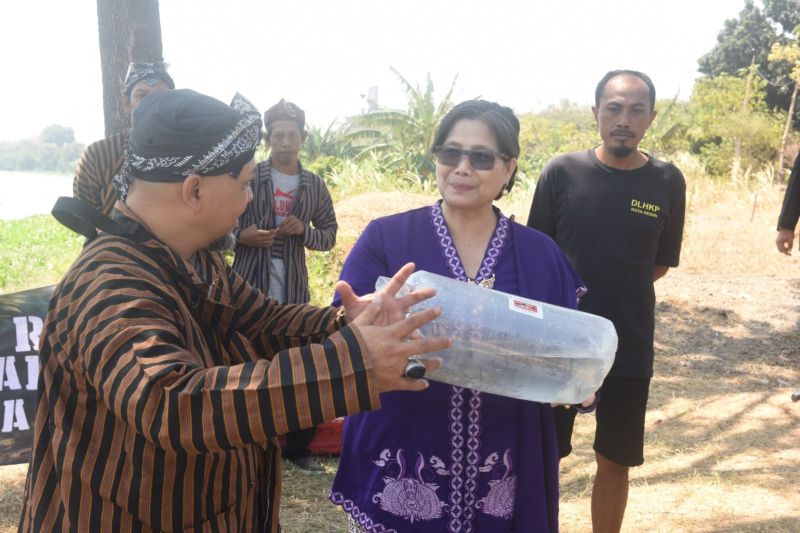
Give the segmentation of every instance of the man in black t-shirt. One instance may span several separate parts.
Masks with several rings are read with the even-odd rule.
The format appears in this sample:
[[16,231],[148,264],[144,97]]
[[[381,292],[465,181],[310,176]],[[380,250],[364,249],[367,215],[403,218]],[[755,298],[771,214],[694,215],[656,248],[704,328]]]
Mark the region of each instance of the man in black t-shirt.
[[[610,71],[597,86],[593,110],[602,140],[601,146],[585,151],[558,156],[548,163],[537,185],[527,225],[550,235],[566,253],[590,291],[580,301],[580,309],[610,319],[617,329],[619,343],[614,364],[598,394],[594,449],[596,453],[597,470],[592,498],[592,519],[595,532],[620,531],[627,500],[629,467],[644,463],[643,450],[645,413],[653,367],[654,282],[679,263],[685,212],[685,181],[680,171],[673,165],[659,161],[638,150],[638,145],[655,116],[655,89],[649,77],[637,71]],[[570,453],[575,409],[557,409],[556,416],[560,452],[562,457]]]

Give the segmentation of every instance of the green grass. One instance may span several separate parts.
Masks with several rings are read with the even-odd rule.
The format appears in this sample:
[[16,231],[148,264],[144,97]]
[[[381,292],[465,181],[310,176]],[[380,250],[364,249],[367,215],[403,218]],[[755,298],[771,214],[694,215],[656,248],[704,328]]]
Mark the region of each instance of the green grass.
[[49,215],[37,215],[18,220],[0,221],[0,292],[5,293],[19,291],[57,283],[67,270],[82,248],[84,238],[67,229]]
[[[63,227],[49,215],[37,215],[18,220],[8,221],[0,221],[0,293],[15,292],[58,283],[82,248],[84,238]],[[338,278],[345,256],[341,245],[345,243],[348,251],[354,242],[343,243],[348,239],[340,238],[335,248],[328,252],[307,252],[307,263],[313,304],[323,306],[329,305],[333,296],[333,285]]]
[[332,250],[325,252],[307,252],[306,256],[309,284],[309,288],[311,295],[311,304],[318,306],[330,306],[334,293],[334,284],[338,280],[346,255],[344,250],[350,250],[356,239],[338,236],[336,245]]

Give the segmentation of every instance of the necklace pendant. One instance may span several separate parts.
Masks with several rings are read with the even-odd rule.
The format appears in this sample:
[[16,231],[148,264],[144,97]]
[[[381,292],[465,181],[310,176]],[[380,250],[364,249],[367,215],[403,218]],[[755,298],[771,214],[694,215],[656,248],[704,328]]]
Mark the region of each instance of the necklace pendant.
[[493,274],[489,277],[478,281],[474,279],[467,277],[467,283],[475,285],[485,288],[492,289],[494,285],[495,281],[495,275]]
[[480,286],[486,288],[492,289],[494,285],[495,281],[495,275],[493,274],[488,278],[486,278],[482,280],[477,284]]

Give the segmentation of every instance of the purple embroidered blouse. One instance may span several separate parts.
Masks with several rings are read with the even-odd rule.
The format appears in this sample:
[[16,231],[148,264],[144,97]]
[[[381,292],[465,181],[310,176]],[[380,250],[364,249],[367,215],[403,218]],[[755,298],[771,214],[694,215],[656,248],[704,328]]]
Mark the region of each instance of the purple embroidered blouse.
[[[384,393],[380,410],[349,417],[345,423],[342,457],[329,497],[368,532],[489,532],[556,532],[558,528],[558,457],[551,406],[488,394],[432,381],[427,391]],[[367,227],[346,260],[341,276],[359,294],[372,293],[377,276],[394,274],[405,262],[414,261],[418,269],[467,281],[466,275],[437,201],[436,205],[374,220]],[[575,309],[576,295],[585,289],[565,256],[549,237],[513,222],[497,211],[497,224],[476,281],[494,276],[497,290]]]

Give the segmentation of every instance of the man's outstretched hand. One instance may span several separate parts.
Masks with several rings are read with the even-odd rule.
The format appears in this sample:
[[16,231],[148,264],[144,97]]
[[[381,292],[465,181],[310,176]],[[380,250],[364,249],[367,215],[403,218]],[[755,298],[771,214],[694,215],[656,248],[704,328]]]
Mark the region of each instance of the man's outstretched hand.
[[375,317],[375,325],[390,325],[402,319],[409,308],[418,303],[435,295],[435,290],[431,288],[423,288],[412,292],[400,298],[395,297],[415,268],[414,263],[407,263],[395,274],[383,288],[376,292],[361,297],[357,296],[347,282],[341,280],[336,283],[335,290],[340,296],[347,320],[352,323],[376,298],[381,299],[381,304]]
[[[340,296],[349,323],[360,333],[372,361],[378,380],[380,392],[395,390],[423,390],[429,385],[425,379],[404,378],[403,373],[409,357],[444,349],[452,345],[448,337],[422,337],[416,330],[441,315],[441,309],[431,308],[408,315],[407,310],[417,303],[433,296],[436,290],[430,288],[419,289],[399,298],[395,296],[414,269],[414,263],[408,263],[398,271],[384,287],[375,293],[361,297],[355,294],[349,284],[343,281],[337,282],[336,289]],[[441,359],[421,359],[426,368],[426,373],[441,367]]]

